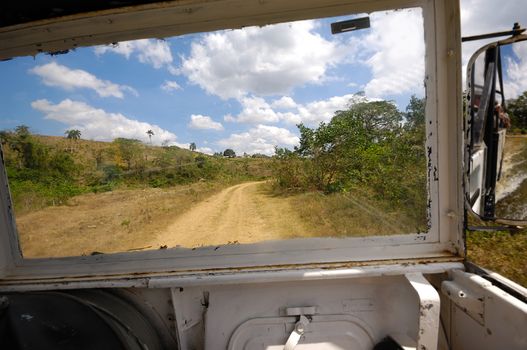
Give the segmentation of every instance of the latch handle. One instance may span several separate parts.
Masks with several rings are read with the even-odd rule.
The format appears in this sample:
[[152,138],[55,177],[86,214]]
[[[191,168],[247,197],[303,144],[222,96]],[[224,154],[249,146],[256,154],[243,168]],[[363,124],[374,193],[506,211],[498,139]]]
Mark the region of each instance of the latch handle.
[[295,326],[286,343],[284,347],[284,350],[293,350],[296,346],[304,333],[307,325],[308,325],[310,321],[306,316],[302,315],[300,315],[299,320],[295,325]]

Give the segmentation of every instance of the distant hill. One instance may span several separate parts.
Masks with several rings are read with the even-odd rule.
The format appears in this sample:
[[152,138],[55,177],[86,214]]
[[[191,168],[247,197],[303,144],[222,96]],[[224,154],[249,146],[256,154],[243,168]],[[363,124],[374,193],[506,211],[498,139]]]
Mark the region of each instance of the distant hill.
[[271,176],[270,158],[229,158],[218,156],[212,156],[174,146],[165,147],[145,144],[138,140],[119,138],[110,142],[106,142],[31,134],[27,129],[21,130],[10,132],[3,131],[1,137],[11,189],[16,206],[21,212],[63,203],[72,196],[87,192],[111,191],[115,188],[138,187],[168,187],[180,184],[187,184],[199,181],[222,181],[231,183],[246,180],[264,179]]

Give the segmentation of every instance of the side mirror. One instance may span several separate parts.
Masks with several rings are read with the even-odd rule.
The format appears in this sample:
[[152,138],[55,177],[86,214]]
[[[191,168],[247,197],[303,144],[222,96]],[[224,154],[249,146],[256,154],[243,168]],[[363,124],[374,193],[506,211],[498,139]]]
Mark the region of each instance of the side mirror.
[[488,44],[477,51],[469,60],[467,72],[466,126],[465,141],[466,146],[465,163],[465,191],[467,208],[484,220],[489,220],[512,225],[527,225],[527,219],[527,35],[519,34],[508,39]]

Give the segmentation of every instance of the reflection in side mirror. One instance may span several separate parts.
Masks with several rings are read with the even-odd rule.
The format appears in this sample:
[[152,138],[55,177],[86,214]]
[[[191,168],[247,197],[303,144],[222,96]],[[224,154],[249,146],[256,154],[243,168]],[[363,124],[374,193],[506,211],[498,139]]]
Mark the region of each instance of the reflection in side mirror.
[[520,35],[516,38],[490,44],[479,50],[470,60],[467,79],[468,89],[467,107],[469,131],[466,135],[468,148],[467,176],[468,186],[467,200],[474,212],[484,219],[493,219],[527,221],[527,40],[527,36]]

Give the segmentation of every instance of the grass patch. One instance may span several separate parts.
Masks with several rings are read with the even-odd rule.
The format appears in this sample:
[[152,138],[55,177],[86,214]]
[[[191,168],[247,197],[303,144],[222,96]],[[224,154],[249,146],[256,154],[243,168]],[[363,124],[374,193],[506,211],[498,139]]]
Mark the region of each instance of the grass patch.
[[489,269],[502,275],[526,287],[527,287],[527,263],[526,259],[527,247],[527,230],[523,230],[515,233],[503,232],[493,232],[467,231],[467,240],[468,260],[482,267]]
[[402,211],[388,208],[385,203],[353,193],[339,193],[325,194],[318,192],[308,192],[299,194],[292,194],[290,199],[302,220],[306,224],[313,236],[322,237],[326,236],[337,237],[381,235],[412,233],[426,230],[421,226],[426,225],[426,218],[422,218],[420,223]]
[[16,220],[24,257],[54,257],[88,255],[95,251],[105,253],[110,253],[142,249],[158,249],[159,247],[149,245],[159,232],[164,231],[178,216],[182,215],[196,203],[200,202],[232,184],[228,182],[200,182],[188,185],[181,185],[163,189],[146,187],[135,189],[124,189],[101,193],[87,193],[69,199],[68,205],[52,206],[36,211],[17,216]]

